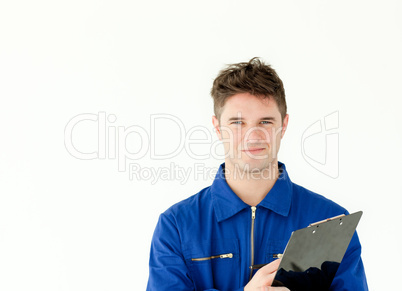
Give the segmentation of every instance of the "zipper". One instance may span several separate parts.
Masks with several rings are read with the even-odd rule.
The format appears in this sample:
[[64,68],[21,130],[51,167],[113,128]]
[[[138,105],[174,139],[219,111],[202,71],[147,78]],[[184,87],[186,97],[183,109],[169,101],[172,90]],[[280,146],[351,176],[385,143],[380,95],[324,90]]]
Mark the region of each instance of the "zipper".
[[256,208],[255,206],[251,206],[251,235],[250,239],[251,243],[251,260],[250,275],[249,280],[251,280],[253,273],[253,271],[252,267],[254,264],[254,226],[256,214]]
[[224,254],[212,256],[200,258],[193,258],[190,260],[195,261],[204,261],[214,259],[220,258],[221,259],[229,258],[233,258],[233,254],[231,253],[227,253],[229,254]]
[[277,253],[279,254],[273,254],[273,258],[275,259],[279,259],[283,257],[283,254]]

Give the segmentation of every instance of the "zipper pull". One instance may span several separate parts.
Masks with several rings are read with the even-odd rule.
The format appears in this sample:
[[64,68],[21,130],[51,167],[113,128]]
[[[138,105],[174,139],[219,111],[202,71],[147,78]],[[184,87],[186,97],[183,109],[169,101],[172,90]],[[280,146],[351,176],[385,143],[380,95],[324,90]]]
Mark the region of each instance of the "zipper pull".
[[227,254],[220,255],[220,257],[221,259],[226,258],[233,258],[233,254],[231,253]]
[[252,219],[254,220],[255,219],[256,207],[254,206],[251,207],[252,211]]
[[279,254],[281,253],[277,254],[273,254],[273,258],[276,259],[281,259],[283,256],[283,254]]

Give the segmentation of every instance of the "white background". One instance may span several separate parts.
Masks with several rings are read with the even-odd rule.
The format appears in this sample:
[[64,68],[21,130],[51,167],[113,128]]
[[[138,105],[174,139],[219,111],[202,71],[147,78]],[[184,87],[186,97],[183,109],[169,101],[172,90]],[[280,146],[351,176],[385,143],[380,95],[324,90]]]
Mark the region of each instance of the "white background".
[[[145,146],[145,155],[137,160],[127,160],[127,164],[136,163],[145,170],[166,168],[173,164],[194,171],[194,164],[201,163],[206,171],[214,172],[223,159],[211,157],[197,161],[182,148],[179,154],[169,159],[157,160],[150,157],[152,148],[157,154],[173,152],[181,139],[204,138],[200,132],[189,138],[186,134],[193,126],[201,126],[211,133],[211,143],[217,140],[211,128],[212,100],[209,93],[214,77],[225,64],[246,61],[257,55],[275,68],[285,84],[290,122],[280,153],[280,160],[286,164],[292,180],[339,203],[351,212],[363,210],[364,214],[358,228],[370,290],[394,290],[400,276],[401,214],[401,97],[402,6],[400,1],[225,1],[40,1],[2,1],[0,8],[0,160],[0,290],[144,290],[147,282],[150,240],[159,214],[175,203],[210,185],[212,178],[192,175],[184,183],[173,177],[151,181],[137,176],[130,180],[129,170],[119,172],[117,159],[107,153],[104,159],[81,160],[74,157],[65,148],[65,127],[74,116],[104,112],[117,120],[106,121],[107,130],[127,129],[133,126],[142,127],[149,135],[151,114],[172,114],[186,126],[183,133],[173,121],[158,122],[152,143],[140,139],[138,134],[130,134],[121,145],[134,153]],[[97,152],[99,144],[97,122],[85,121],[75,127],[72,136],[73,145],[82,152]],[[302,153],[302,135],[309,127],[333,112],[339,113],[333,137],[339,137],[339,145],[331,137],[325,145],[326,132],[310,137]],[[322,162],[327,152],[329,170],[338,174],[333,178],[309,165],[307,156]],[[208,153],[208,144],[192,146],[193,153]],[[106,144],[119,146],[110,134]],[[330,159],[339,153],[338,164]]]

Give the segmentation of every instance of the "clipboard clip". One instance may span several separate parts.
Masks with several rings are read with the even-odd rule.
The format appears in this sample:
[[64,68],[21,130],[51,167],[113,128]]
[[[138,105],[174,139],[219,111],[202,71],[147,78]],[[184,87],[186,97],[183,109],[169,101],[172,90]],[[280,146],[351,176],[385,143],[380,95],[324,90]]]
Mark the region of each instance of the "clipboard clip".
[[340,215],[330,218],[317,222],[311,224],[307,227],[311,227],[316,226],[323,223],[330,221],[335,220],[344,216],[345,216],[345,214],[341,214],[343,215]]

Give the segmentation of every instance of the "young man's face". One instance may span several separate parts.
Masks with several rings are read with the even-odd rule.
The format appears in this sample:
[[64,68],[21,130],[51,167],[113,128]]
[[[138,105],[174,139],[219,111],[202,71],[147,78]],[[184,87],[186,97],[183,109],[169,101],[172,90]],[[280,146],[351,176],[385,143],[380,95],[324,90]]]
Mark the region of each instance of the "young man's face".
[[223,142],[225,151],[225,164],[232,169],[236,167],[241,170],[256,172],[266,169],[271,170],[270,166],[277,162],[277,155],[279,150],[281,139],[283,138],[288,122],[288,114],[284,117],[283,121],[277,105],[273,98],[268,98],[262,99],[248,93],[241,93],[228,98],[222,110],[221,116],[219,121],[214,115],[213,123],[219,138]]

